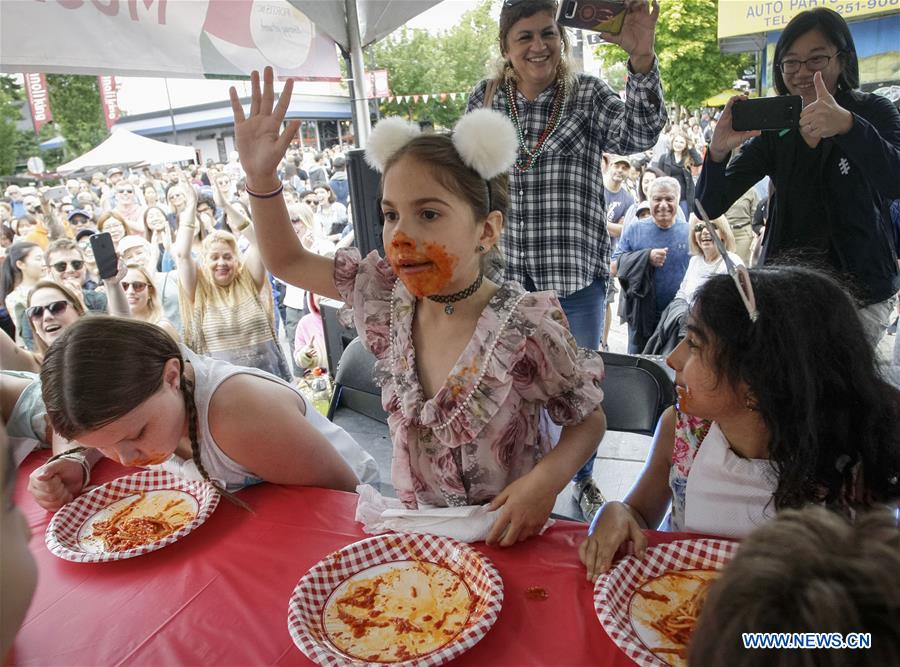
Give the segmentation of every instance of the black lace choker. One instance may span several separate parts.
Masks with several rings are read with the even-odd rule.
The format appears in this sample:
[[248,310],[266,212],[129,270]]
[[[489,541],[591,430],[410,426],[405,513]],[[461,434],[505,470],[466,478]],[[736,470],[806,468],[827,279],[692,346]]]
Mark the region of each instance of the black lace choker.
[[478,276],[474,282],[466,288],[456,293],[448,295],[433,295],[426,297],[432,301],[445,304],[444,309],[445,314],[452,315],[455,309],[453,303],[467,298],[476,292],[480,287],[483,281],[483,271],[480,271]]

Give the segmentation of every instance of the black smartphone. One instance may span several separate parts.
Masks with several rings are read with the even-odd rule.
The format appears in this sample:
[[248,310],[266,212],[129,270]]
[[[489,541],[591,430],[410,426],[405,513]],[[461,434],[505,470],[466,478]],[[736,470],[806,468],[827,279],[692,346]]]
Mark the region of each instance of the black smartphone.
[[556,19],[559,24],[564,26],[596,32],[603,32],[613,34],[619,34],[622,29],[626,13],[624,0],[562,0],[559,6]]
[[738,131],[759,130],[774,130],[791,129],[799,127],[800,114],[802,109],[802,98],[798,96],[779,96],[766,98],[742,100],[736,101],[731,107],[733,129]]
[[118,258],[110,233],[101,232],[90,236],[90,241],[93,251],[95,261],[97,265],[100,278],[104,279],[108,279],[116,276],[118,272]]
[[44,195],[47,200],[54,201],[58,201],[62,199],[69,194],[68,189],[63,185],[52,187],[45,191]]

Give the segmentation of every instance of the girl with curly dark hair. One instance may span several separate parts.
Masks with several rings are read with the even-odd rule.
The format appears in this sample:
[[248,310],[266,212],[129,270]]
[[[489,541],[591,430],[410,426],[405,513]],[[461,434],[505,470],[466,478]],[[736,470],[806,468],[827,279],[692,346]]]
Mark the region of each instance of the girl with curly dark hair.
[[605,571],[621,543],[631,540],[639,553],[647,546],[642,530],[658,526],[671,502],[670,530],[743,537],[781,510],[815,503],[852,517],[858,508],[896,504],[900,498],[900,391],[883,379],[853,302],[838,282],[822,273],[806,268],[775,266],[750,271],[758,315],[753,322],[730,276],[716,274],[699,288],[688,321],[688,334],[667,359],[675,374],[679,402],[661,417],[648,463],[624,503],[607,503],[579,550],[591,578]]

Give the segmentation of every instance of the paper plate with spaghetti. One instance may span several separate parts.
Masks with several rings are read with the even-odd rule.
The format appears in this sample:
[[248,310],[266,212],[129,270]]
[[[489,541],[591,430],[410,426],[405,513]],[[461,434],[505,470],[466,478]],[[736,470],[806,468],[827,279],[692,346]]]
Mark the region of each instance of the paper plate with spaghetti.
[[503,587],[501,578],[489,559],[468,545],[448,538],[424,534],[385,534],[361,540],[327,556],[302,577],[290,598],[288,626],[295,643],[306,656],[320,665],[341,667],[370,665],[404,667],[436,667],[472,648],[494,624],[502,607]]
[[648,549],[644,560],[631,556],[624,558],[608,573],[599,577],[595,585],[594,604],[598,618],[609,636],[630,658],[643,667],[686,666],[687,646],[710,585],[719,575],[719,570],[732,558],[738,547],[738,542],[716,539],[693,539],[676,541]]
[[80,496],[56,512],[47,529],[45,541],[50,552],[62,559],[77,562],[102,562],[130,558],[152,552],[175,542],[203,524],[216,508],[219,496],[214,487],[206,482],[190,481],[160,470],[147,470],[111,481]]

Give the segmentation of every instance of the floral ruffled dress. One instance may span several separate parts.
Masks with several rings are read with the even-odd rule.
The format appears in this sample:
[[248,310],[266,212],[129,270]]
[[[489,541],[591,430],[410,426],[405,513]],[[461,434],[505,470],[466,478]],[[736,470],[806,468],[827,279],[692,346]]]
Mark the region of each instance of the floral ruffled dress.
[[554,428],[547,418],[562,426],[577,424],[602,404],[603,365],[599,353],[577,348],[557,299],[551,292],[527,293],[516,282],[503,283],[482,312],[473,335],[441,389],[427,401],[418,380],[411,333],[416,301],[386,262],[374,252],[362,260],[355,249],[339,251],[335,259],[335,285],[353,311],[354,322],[365,346],[376,356],[375,379],[382,387],[382,399],[393,441],[392,480],[400,500],[413,509],[420,502],[441,507],[486,503],[512,482],[530,471],[552,449]]

